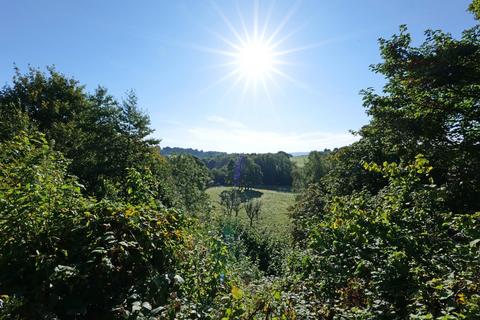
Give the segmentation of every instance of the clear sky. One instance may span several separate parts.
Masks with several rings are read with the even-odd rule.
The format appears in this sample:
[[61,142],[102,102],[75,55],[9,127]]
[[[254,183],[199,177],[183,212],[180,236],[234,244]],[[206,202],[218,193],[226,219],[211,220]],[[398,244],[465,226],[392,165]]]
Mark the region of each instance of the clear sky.
[[31,0],[0,0],[0,84],[8,84],[13,76],[13,63],[25,71],[28,65],[41,68],[54,64],[60,72],[75,78],[92,90],[99,85],[106,86],[115,97],[122,97],[127,90],[134,89],[138,95],[141,108],[149,114],[157,137],[162,139],[161,146],[175,146],[232,152],[274,152],[280,150],[291,152],[337,147],[348,144],[356,139],[347,132],[357,129],[368,121],[362,106],[359,91],[368,87],[381,88],[383,79],[369,71],[369,65],[380,61],[377,39],[397,33],[399,25],[406,23],[417,44],[423,40],[423,31],[427,29],[442,29],[458,37],[463,29],[475,25],[472,17],[466,10],[469,0],[369,0],[359,1],[336,0],[272,1],[268,0],[210,1],[193,0],[151,1],[114,0],[109,1]]

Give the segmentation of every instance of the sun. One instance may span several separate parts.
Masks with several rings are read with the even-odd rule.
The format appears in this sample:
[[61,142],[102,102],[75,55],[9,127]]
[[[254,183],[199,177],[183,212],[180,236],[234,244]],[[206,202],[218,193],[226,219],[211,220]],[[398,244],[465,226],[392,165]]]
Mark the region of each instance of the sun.
[[289,32],[285,32],[286,25],[296,9],[294,5],[283,19],[277,24],[270,23],[274,0],[264,18],[260,18],[258,0],[253,0],[254,7],[253,14],[248,16],[254,18],[248,24],[241,11],[237,6],[237,12],[240,24],[236,27],[228,17],[214,3],[214,8],[225,23],[227,34],[221,34],[212,30],[208,30],[227,46],[223,48],[197,47],[201,50],[221,55],[227,60],[217,66],[228,68],[226,74],[210,87],[216,86],[227,81],[232,81],[231,86],[226,90],[226,94],[235,87],[243,84],[243,96],[250,90],[257,94],[257,88],[261,86],[270,101],[271,84],[278,87],[278,80],[282,79],[287,80],[300,87],[300,83],[285,72],[286,67],[295,65],[286,57],[291,53],[305,50],[308,47],[285,48],[287,41],[302,28],[293,29]]
[[261,80],[273,72],[275,65],[275,51],[266,43],[259,40],[253,40],[255,41],[248,42],[239,48],[235,59],[235,63],[238,73],[247,80],[256,81]]

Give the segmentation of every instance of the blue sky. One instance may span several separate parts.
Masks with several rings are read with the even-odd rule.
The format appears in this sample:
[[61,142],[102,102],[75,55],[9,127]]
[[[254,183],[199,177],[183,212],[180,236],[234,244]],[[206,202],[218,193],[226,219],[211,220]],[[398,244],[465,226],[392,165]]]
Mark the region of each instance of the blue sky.
[[[381,88],[384,79],[368,70],[369,65],[380,61],[377,39],[397,33],[400,24],[407,24],[417,43],[421,42],[426,29],[441,29],[457,36],[465,29],[474,25],[474,20],[466,10],[469,0],[406,0],[398,1],[372,0],[358,1],[336,0],[272,1],[268,0],[216,1],[185,0],[165,1],[127,1],[1,0],[0,21],[1,38],[0,53],[0,84],[9,84],[14,63],[24,71],[30,65],[43,68],[53,64],[63,73],[77,79],[91,90],[100,85],[107,87],[111,94],[121,98],[128,89],[136,90],[141,107],[149,114],[157,137],[162,139],[161,146],[176,146],[232,152],[274,152],[280,150],[291,152],[338,147],[356,140],[347,131],[359,128],[368,121],[362,106],[359,91],[368,87]],[[268,19],[265,35],[277,40],[286,39],[275,48],[275,52],[291,52],[280,57],[288,64],[276,65],[278,72],[267,78],[266,87],[249,85],[245,90],[245,80],[232,77],[222,81],[235,68],[229,65],[234,58],[217,52],[236,51],[226,43],[240,44],[232,29],[245,38],[245,33],[253,35],[255,16],[261,29]]]

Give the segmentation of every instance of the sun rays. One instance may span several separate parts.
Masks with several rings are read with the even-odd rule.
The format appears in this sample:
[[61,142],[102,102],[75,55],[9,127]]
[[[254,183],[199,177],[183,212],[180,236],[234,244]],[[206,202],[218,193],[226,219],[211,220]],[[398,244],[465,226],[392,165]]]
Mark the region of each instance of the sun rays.
[[224,48],[202,48],[202,50],[221,56],[224,60],[216,66],[225,70],[225,74],[218,79],[211,87],[229,82],[230,84],[226,92],[227,94],[235,88],[243,86],[242,93],[243,98],[249,92],[256,94],[263,92],[270,101],[272,86],[277,86],[280,79],[286,80],[299,87],[303,86],[284,69],[294,64],[289,58],[292,53],[305,50],[311,46],[295,47],[287,47],[286,45],[289,39],[301,30],[303,26],[286,32],[287,24],[297,8],[298,3],[293,6],[279,23],[272,24],[272,11],[275,3],[271,1],[269,7],[264,16],[260,13],[258,0],[253,0],[253,12],[251,21],[247,21],[237,2],[236,11],[238,18],[238,25],[234,24],[234,19],[229,19],[215,3],[213,6],[225,25],[225,33],[209,31],[224,44]]

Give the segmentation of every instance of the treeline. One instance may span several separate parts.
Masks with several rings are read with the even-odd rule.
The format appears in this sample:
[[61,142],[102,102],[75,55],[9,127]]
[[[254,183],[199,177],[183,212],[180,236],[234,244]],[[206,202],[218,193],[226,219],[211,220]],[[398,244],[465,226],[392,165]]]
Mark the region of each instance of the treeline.
[[213,151],[200,151],[195,149],[185,148],[173,148],[167,147],[161,149],[161,154],[166,156],[184,154],[188,154],[196,157],[201,160],[209,169],[212,185],[233,186],[247,189],[253,187],[269,187],[291,189],[297,191],[301,191],[309,184],[316,181],[325,175],[330,169],[329,160],[328,156],[332,151],[328,149],[321,151],[313,151],[309,153],[303,165],[297,165],[293,159],[292,155],[281,151],[276,153],[246,154],[235,153],[231,154]]
[[200,159],[210,158],[215,157],[226,155],[227,153],[223,152],[213,151],[206,151],[189,148],[171,147],[166,146],[168,147],[162,147],[160,153],[165,156],[176,155],[191,155]]
[[188,148],[173,148],[167,147],[161,149],[161,154],[168,156],[177,154],[188,154],[196,157],[201,160],[206,165],[210,172],[211,180],[211,185],[235,186],[246,189],[254,187],[278,187],[289,188],[292,186],[294,165],[290,161],[292,156],[284,152],[257,154],[245,154],[237,153],[229,154],[224,152],[208,151],[204,151]]
[[220,185],[237,186],[242,188],[261,187],[284,187],[289,188],[292,184],[292,172],[294,166],[290,159],[292,156],[284,152],[276,153],[254,154],[230,154],[207,159],[203,160],[210,171],[214,185]]

